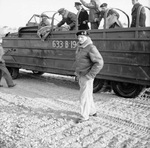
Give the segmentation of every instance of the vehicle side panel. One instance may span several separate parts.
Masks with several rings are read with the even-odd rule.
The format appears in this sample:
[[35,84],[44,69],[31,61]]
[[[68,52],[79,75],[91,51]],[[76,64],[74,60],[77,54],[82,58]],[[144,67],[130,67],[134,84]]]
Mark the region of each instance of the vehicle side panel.
[[[94,43],[97,47],[102,55],[104,59],[104,67],[100,73],[97,77],[103,79],[124,82],[128,82],[137,84],[148,85],[150,86],[150,28],[148,27],[144,28],[132,28],[112,29],[90,30],[90,35]],[[5,59],[7,65],[18,65],[23,68],[27,69],[53,73],[67,75],[74,75],[74,68],[75,54],[77,39],[75,35],[76,31],[66,31],[52,32],[49,36],[44,42],[39,39],[36,33],[37,30],[34,28],[28,27],[20,29],[18,36],[13,37],[9,36],[10,37],[3,38],[3,46],[5,50],[12,50],[6,54],[5,57],[11,56],[15,60],[9,61]]]

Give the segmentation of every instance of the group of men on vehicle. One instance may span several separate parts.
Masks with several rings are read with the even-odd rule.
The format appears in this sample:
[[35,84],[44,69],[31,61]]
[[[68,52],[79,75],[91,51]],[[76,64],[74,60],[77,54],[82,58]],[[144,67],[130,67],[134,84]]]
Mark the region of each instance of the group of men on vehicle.
[[[92,0],[90,1],[92,2],[88,3],[83,0],[80,0],[80,2],[75,2],[75,6],[78,11],[76,15],[75,13],[69,11],[64,8],[60,8],[58,11],[59,15],[62,15],[62,20],[55,26],[55,30],[56,30],[66,23],[65,30],[80,30],[97,29],[99,28],[101,20],[105,18],[106,19],[105,23],[105,27],[106,29],[113,28],[123,27],[123,26],[119,19],[120,16],[118,12],[113,9],[108,8],[107,2],[102,4],[101,5],[100,0]],[[131,27],[136,27],[137,15],[137,14],[139,7],[142,7],[140,12],[139,19],[139,26],[137,27],[145,27],[145,23],[146,19],[145,8],[137,1],[139,0],[132,0],[133,7],[131,12],[132,18]],[[47,19],[49,18],[47,15],[43,14],[41,16],[42,20],[39,25],[38,32],[38,36],[43,40],[46,38],[51,30],[51,25],[48,21]],[[89,9],[89,14],[83,7],[83,6]],[[90,22],[90,26],[89,28],[89,24]]]
[[[59,27],[66,23],[68,25],[68,29],[70,30],[74,30],[76,29],[76,25],[78,25],[78,30],[85,30],[89,29],[88,22],[90,22],[91,29],[98,29],[101,21],[105,16],[106,11],[107,12],[106,21],[106,29],[110,28],[123,27],[120,21],[119,20],[119,13],[113,9],[109,9],[107,6],[107,3],[100,4],[100,0],[92,0],[90,1],[92,2],[88,3],[83,0],[80,0],[80,2],[75,2],[75,6],[78,11],[78,13],[76,14],[72,12],[70,12],[64,8],[59,9],[58,12],[61,16],[62,14],[62,19],[57,25],[57,27]],[[136,27],[136,23],[137,17],[138,8],[143,6],[137,1],[139,0],[132,0],[133,7],[131,12],[132,18],[131,27]],[[145,27],[146,13],[145,15],[145,10],[144,6],[141,10],[139,20],[139,27]],[[89,9],[89,15],[88,13],[83,7],[84,6]]]

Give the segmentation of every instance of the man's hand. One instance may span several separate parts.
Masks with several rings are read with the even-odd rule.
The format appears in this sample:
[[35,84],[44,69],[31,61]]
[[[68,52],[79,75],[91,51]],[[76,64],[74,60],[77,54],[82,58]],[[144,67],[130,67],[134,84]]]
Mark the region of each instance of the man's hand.
[[68,25],[65,27],[69,30],[70,30],[70,26]]
[[86,21],[83,21],[83,24],[86,24]]
[[74,75],[75,73],[75,81],[79,81],[79,76],[75,71]]
[[99,18],[95,18],[94,21],[94,22],[98,22],[99,20]]

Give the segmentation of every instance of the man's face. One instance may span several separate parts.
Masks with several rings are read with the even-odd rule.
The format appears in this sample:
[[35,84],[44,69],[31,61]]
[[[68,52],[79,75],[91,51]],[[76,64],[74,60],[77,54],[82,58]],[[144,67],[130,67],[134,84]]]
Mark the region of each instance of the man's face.
[[47,17],[44,17],[43,15],[42,20],[46,21],[44,20],[47,20]]
[[80,10],[80,6],[79,5],[75,5],[76,9],[79,10]]
[[78,35],[78,39],[80,44],[82,44],[87,40],[87,36],[83,35]]
[[64,16],[65,15],[65,11],[63,11],[60,15]]
[[107,7],[101,7],[101,11],[105,12],[107,9]]

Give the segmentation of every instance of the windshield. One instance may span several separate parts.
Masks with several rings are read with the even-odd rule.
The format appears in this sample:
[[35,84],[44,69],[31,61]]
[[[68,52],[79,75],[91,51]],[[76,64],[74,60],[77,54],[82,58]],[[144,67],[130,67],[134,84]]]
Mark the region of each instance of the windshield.
[[[41,14],[44,14],[48,16],[48,20],[51,25],[52,21],[53,15],[57,12],[53,11],[46,11],[40,14],[40,15],[38,14],[34,14],[27,23],[26,26],[38,26],[42,19],[41,17]],[[58,22],[63,18],[58,14],[56,14],[54,20],[54,26],[58,24]]]

